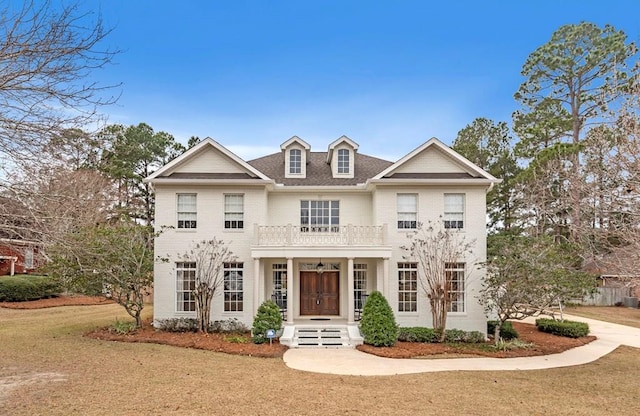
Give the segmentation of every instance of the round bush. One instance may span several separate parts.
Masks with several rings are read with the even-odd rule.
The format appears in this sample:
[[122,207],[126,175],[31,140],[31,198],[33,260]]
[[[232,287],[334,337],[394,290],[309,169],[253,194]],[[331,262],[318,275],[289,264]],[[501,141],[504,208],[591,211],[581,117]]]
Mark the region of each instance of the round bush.
[[278,305],[269,299],[261,304],[253,321],[252,334],[252,339],[254,343],[259,344],[265,343],[269,340],[266,335],[266,331],[270,329],[278,331],[282,325],[282,317]]
[[393,312],[387,301],[379,291],[374,291],[368,298],[363,309],[362,318],[360,325],[360,331],[366,344],[377,346],[391,346],[396,343],[398,336],[398,329]]

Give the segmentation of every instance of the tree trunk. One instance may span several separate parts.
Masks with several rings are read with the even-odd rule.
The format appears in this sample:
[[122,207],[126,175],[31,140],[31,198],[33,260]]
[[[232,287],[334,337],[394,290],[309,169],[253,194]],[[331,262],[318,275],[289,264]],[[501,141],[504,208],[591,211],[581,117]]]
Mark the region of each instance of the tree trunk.
[[501,327],[505,321],[499,320],[498,319],[497,324],[494,329],[494,345],[498,345],[500,340],[501,334],[500,336]]

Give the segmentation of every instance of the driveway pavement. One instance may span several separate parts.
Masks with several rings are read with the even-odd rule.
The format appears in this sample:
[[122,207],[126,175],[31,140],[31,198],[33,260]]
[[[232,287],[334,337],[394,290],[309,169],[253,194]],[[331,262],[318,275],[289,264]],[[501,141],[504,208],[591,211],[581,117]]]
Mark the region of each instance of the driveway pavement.
[[[591,335],[595,335],[598,339],[586,345],[557,354],[533,357],[509,358],[469,358],[447,359],[394,359],[378,357],[352,349],[289,349],[284,355],[284,362],[290,368],[304,371],[331,374],[372,376],[451,371],[490,371],[543,369],[579,365],[589,363],[611,352],[619,346],[624,345],[640,348],[640,329],[576,316],[565,315],[565,319],[587,322],[590,327]],[[530,318],[524,322],[533,323],[534,319]]]

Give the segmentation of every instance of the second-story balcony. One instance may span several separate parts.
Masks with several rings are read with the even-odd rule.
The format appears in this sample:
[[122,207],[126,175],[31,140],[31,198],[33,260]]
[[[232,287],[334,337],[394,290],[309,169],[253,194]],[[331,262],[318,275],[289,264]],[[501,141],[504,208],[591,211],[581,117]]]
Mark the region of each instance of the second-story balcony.
[[255,240],[258,246],[381,246],[385,244],[386,225],[376,226],[350,225],[334,226],[302,226],[288,224],[290,225],[255,225]]

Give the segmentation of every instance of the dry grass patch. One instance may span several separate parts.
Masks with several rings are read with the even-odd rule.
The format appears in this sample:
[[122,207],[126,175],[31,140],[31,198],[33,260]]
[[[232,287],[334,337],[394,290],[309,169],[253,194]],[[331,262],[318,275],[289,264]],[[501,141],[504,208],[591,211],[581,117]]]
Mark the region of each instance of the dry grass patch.
[[538,371],[481,372],[452,372],[380,377],[322,375],[291,370],[279,359],[266,359],[229,355],[207,351],[152,344],[119,343],[82,337],[82,332],[126,318],[124,311],[117,304],[29,311],[0,309],[0,338],[3,344],[0,359],[0,378],[13,374],[55,373],[63,376],[67,381],[18,385],[0,404],[0,414],[18,415],[189,414],[259,415],[382,414],[575,414],[588,415],[637,413],[640,409],[640,393],[636,382],[640,376],[640,350],[624,347],[596,362],[584,366]]
[[566,313],[578,316],[624,325],[640,328],[640,309],[634,308],[607,306],[577,306],[564,308]]

